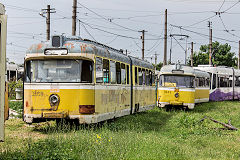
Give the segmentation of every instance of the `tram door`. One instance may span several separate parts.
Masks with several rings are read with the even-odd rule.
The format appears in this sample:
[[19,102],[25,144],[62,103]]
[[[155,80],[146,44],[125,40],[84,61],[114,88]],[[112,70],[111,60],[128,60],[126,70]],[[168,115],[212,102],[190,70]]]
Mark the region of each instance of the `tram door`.
[[5,119],[4,117],[5,113],[4,109],[5,95],[5,81],[6,63],[6,29],[7,25],[6,24],[7,18],[5,14],[5,9],[4,5],[0,4],[0,141],[4,141],[4,123]]

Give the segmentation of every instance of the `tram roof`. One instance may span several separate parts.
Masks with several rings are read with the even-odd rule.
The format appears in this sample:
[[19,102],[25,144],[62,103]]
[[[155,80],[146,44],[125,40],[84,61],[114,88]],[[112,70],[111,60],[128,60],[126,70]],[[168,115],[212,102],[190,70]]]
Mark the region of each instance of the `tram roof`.
[[179,74],[185,74],[194,75],[194,69],[192,67],[184,65],[178,64],[174,64],[176,65],[167,65],[162,67],[160,71],[160,74],[172,74],[174,73]]
[[103,57],[114,60],[130,64],[131,59],[133,64],[134,65],[139,66],[147,68],[154,69],[153,65],[146,61],[144,61],[135,57],[129,56],[128,56],[121,51],[105,45],[100,43],[78,37],[72,36],[74,37],[58,36],[61,37],[61,43],[60,47],[53,47],[53,43],[52,40],[53,38],[49,41],[44,42],[37,44],[32,45],[27,51],[26,53],[29,54],[41,53],[44,54],[45,50],[48,49],[60,49],[58,48],[65,49],[65,47],[68,51],[68,53],[83,53],[94,54],[98,56]]
[[195,75],[197,77],[201,77],[210,78],[210,76],[208,72],[197,69],[194,69]]
[[[193,67],[196,69],[197,69],[207,72],[216,74],[225,75],[233,75],[233,68],[224,66],[212,67],[214,66],[205,65],[207,66],[201,65],[197,67]],[[235,75],[240,75],[240,70],[234,69]]]

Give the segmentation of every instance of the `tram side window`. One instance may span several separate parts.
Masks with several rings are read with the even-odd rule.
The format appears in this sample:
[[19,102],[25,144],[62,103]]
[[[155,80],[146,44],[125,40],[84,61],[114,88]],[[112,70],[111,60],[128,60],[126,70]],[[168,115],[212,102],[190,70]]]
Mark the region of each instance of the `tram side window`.
[[211,84],[212,86],[211,82],[212,84],[212,73],[209,73],[210,77],[210,80],[208,77],[209,83],[209,85],[208,85],[211,90]]
[[26,64],[26,69],[25,82],[30,82],[31,78],[31,61],[27,61]]
[[215,89],[216,87],[216,74],[213,74],[212,85],[212,89]]
[[155,81],[156,77],[155,78],[155,73],[151,71],[152,76],[151,74],[150,78],[151,76],[151,81],[150,79],[151,86],[155,85]]
[[135,68],[135,83],[137,86],[138,82],[138,70],[136,66]]
[[199,87],[199,78],[196,77],[195,80],[195,86],[198,87]]
[[127,65],[126,72],[127,72],[126,77],[127,75],[127,84],[129,84],[129,65]]
[[92,66],[92,62],[90,61],[83,60],[82,65],[82,71],[81,78],[81,82],[86,83],[92,83],[92,69],[93,71]]
[[116,72],[117,84],[121,84],[121,66],[119,62],[116,62]]
[[105,59],[103,59],[103,82],[105,83],[109,83],[109,76],[110,78],[109,73],[109,60]]
[[152,86],[153,80],[153,75],[151,69],[149,72],[149,85]]
[[209,87],[210,83],[210,79],[208,78],[206,78],[205,84],[206,82],[206,87]]
[[139,85],[143,85],[143,75],[140,67],[138,70],[139,81]]
[[150,71],[146,70],[146,85],[149,86],[150,85],[150,81],[149,72]]
[[231,75],[229,78],[229,82],[228,87],[232,87],[233,79],[233,77]]
[[236,77],[235,86],[238,86],[239,88],[240,84],[240,77]]
[[121,64],[121,82],[122,84],[126,84],[126,73],[125,64]]
[[111,83],[114,84],[116,83],[116,63],[114,61],[110,61],[110,68],[111,76],[110,80],[111,78]]
[[142,69],[142,74],[143,80],[142,84],[145,85],[146,85],[146,73],[145,69]]
[[162,86],[162,75],[160,75],[159,78],[159,86]]
[[220,77],[220,81],[219,81],[220,83],[220,87],[228,87],[228,83],[229,79],[224,77]]
[[204,87],[205,85],[205,78],[201,78],[203,77],[197,79],[199,79],[199,85],[197,86],[201,87]]
[[103,63],[101,58],[97,57],[96,58],[96,66],[95,64],[96,70],[96,82],[98,83],[102,83],[103,81]]

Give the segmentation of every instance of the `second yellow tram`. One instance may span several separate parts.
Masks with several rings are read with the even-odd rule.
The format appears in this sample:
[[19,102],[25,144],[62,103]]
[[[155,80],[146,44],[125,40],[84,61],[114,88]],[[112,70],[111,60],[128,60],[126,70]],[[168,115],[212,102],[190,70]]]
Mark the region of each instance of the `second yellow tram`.
[[203,71],[198,70],[191,67],[182,65],[181,64],[177,64],[175,65],[169,65],[162,67],[158,77],[159,81],[157,94],[157,98],[158,106],[160,107],[164,107],[169,105],[174,106],[180,106],[178,105],[184,106],[190,109],[194,109],[195,103],[208,102],[209,100],[209,87],[210,77],[208,73]]

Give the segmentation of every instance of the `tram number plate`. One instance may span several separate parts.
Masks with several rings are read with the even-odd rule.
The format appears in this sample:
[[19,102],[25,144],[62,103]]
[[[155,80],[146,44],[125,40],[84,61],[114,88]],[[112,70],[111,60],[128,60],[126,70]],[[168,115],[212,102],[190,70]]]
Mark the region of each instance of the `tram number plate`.
[[165,89],[164,94],[171,94],[171,91],[166,91]]

